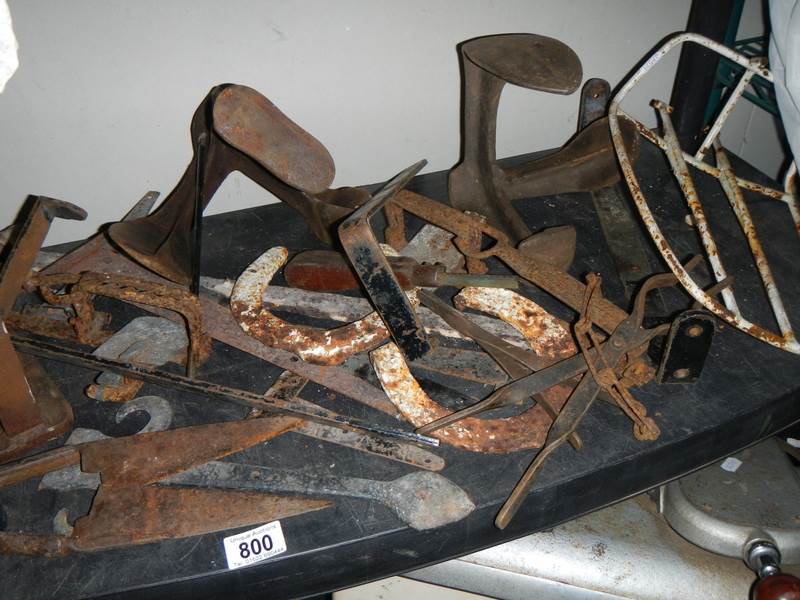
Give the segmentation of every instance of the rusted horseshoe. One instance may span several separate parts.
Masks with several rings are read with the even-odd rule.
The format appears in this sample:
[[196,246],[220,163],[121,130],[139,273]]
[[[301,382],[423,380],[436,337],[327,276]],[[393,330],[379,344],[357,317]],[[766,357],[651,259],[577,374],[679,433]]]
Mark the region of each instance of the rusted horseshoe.
[[[373,349],[388,339],[390,335],[377,312],[373,312],[362,318],[346,325],[328,330],[288,323],[270,312],[263,305],[263,294],[275,274],[285,263],[288,257],[288,249],[279,246],[267,250],[240,275],[231,293],[230,305],[235,318],[246,333],[269,346],[291,351],[302,359],[315,364],[332,365],[340,364],[355,354]],[[413,305],[419,304],[413,289],[408,295]]]
[[[465,288],[456,298],[457,304],[499,316],[522,333],[536,352],[554,362],[576,353],[568,327],[532,301],[509,290],[481,288]],[[473,452],[505,453],[541,447],[553,421],[540,406],[535,406],[513,417],[490,419],[468,417],[432,434],[448,444]],[[380,382],[388,397],[414,426],[419,427],[447,415],[451,412],[434,401],[424,392],[410,372],[402,355],[395,345],[390,343],[371,352],[371,361]],[[543,394],[555,408],[560,410],[572,391],[572,386],[567,383],[550,387]]]

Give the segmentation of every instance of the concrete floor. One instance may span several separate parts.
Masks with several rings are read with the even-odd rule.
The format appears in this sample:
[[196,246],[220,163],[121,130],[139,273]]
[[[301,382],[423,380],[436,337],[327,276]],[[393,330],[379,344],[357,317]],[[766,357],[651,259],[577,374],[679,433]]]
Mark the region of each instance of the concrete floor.
[[428,600],[480,600],[488,597],[412,580],[401,577],[392,577],[334,593],[333,600],[407,600],[421,598]]

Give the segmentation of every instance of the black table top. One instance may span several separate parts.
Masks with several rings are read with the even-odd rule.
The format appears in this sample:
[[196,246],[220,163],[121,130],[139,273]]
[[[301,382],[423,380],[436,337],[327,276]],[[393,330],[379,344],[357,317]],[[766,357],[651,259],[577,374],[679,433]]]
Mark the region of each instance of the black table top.
[[[659,425],[662,434],[654,443],[634,440],[630,421],[606,402],[596,403],[578,430],[586,446],[581,453],[562,447],[547,463],[515,519],[503,532],[492,525],[496,511],[534,455],[530,451],[488,456],[443,446],[437,451],[448,463],[441,473],[468,492],[478,508],[466,519],[434,530],[416,531],[402,524],[387,507],[366,500],[336,497],[332,508],[281,521],[289,551],[256,566],[228,571],[221,539],[246,528],[140,546],[54,558],[0,557],[0,589],[3,598],[162,597],[178,598],[251,597],[287,598],[318,594],[393,575],[472,552],[549,527],[656,486],[767,437],[800,419],[800,358],[769,346],[729,327],[720,325],[701,380],[694,385],[646,386],[633,391]],[[310,235],[300,216],[284,204],[276,204],[207,217],[204,222],[203,275],[233,278],[267,248],[282,244],[292,252],[323,246]],[[411,471],[410,467],[289,433],[234,457],[236,461],[389,481]],[[533,229],[572,223],[578,231],[578,253],[570,272],[579,278],[589,271],[602,273],[604,295],[625,307],[625,301],[588,193],[517,202],[518,208]],[[728,268],[735,277],[740,307],[757,322],[773,323],[742,235],[715,180],[697,175],[697,183],[712,214],[712,222]],[[35,479],[0,491],[0,525],[7,531],[52,532],[52,518],[61,507],[69,507],[71,518],[87,513],[93,493],[38,491]],[[795,274],[800,244],[784,205],[761,197],[747,196],[791,317],[800,316],[800,295]],[[646,146],[637,167],[657,217],[673,216],[667,232],[681,257],[700,251],[695,234],[676,217],[687,211],[661,154]],[[89,400],[82,392],[97,373],[47,361],[43,362],[75,409],[76,426],[97,428],[111,436],[133,434],[143,423],[134,415],[119,425],[112,418],[118,406]],[[281,370],[215,341],[213,356],[201,369],[198,377],[263,393]],[[147,385],[139,394],[159,394],[173,401],[176,426],[243,418],[246,408]],[[398,424],[389,417],[309,383],[302,396],[341,412],[387,425]],[[446,198],[446,172],[419,176],[409,188],[441,200]],[[663,313],[688,305],[688,296],[675,292],[663,294],[652,310]],[[741,176],[767,181],[746,165],[735,164]],[[648,248],[654,272],[664,270],[652,248]],[[534,291],[525,289],[548,307],[555,306]],[[129,308],[116,315],[123,323]]]

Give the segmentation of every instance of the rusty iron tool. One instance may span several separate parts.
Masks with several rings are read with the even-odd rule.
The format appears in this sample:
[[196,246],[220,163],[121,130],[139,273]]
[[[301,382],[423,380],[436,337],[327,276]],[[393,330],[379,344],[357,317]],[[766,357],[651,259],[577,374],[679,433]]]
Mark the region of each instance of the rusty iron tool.
[[[216,300],[203,295],[200,299],[203,327],[208,336],[236,349],[271,363],[283,369],[297,373],[317,383],[374,409],[394,416],[398,416],[398,411],[381,390],[337,367],[314,365],[300,360],[292,353],[267,346],[246,334],[238,325],[229,308],[218,304]],[[168,284],[166,280],[150,272],[116,252],[102,235],[96,235],[43,270],[44,274],[69,272],[96,271],[126,275]],[[165,312],[143,305],[143,309],[174,320],[178,316],[173,313]]]
[[[504,369],[513,380],[519,379],[547,366],[547,362],[532,352],[511,344],[483,329],[478,325],[466,318],[462,313],[445,302],[432,293],[421,291],[419,295],[421,302],[455,328],[471,338]],[[534,399],[547,413],[554,422],[558,413],[554,406],[542,394],[535,394]],[[583,445],[579,435],[573,432],[569,439],[570,443],[576,450],[580,450]]]
[[343,416],[305,401],[301,403],[275,398],[266,398],[256,393],[187,377],[147,366],[98,357],[78,349],[29,337],[22,334],[14,334],[13,339],[14,345],[19,351],[41,357],[100,371],[110,371],[141,379],[149,383],[204,396],[208,396],[254,408],[272,411],[298,417],[306,418],[313,421],[360,430],[384,436],[432,446],[438,446],[438,440],[411,432],[373,424]]
[[[665,334],[670,329],[670,324],[664,324],[648,329],[643,328],[646,296],[653,289],[675,286],[678,280],[672,273],[650,276],[643,284],[635,299],[631,315],[611,335],[604,343],[599,344],[591,331],[591,323],[584,310],[576,328],[576,337],[581,345],[586,366],[589,373],[585,374],[555,421],[548,435],[546,443],[526,470],[496,516],[495,525],[501,529],[505,528],[516,513],[547,458],[559,447],[565,443],[578,426],[596,399],[601,389],[610,392],[625,414],[633,419],[635,424],[634,431],[638,439],[655,439],[660,432],[651,418],[645,416],[644,407],[634,400],[614,372],[627,353],[646,344],[656,336]],[[589,297],[599,287],[599,279],[594,279],[595,285],[588,285],[586,305],[588,305]],[[589,354],[582,341],[583,336],[592,339],[593,354]],[[698,260],[691,260],[688,269],[697,264]]]
[[84,473],[100,473],[103,482],[148,484],[158,479],[206,461],[226,456],[290,431],[302,423],[300,419],[288,417],[274,417],[185,427],[176,430],[142,431],[134,435],[116,438],[108,437],[96,430],[79,430],[77,443],[41,453],[11,464],[0,467],[0,487],[4,487],[72,465],[79,465]]
[[293,122],[265,97],[249,87],[224,83],[211,89],[194,114],[190,128],[194,156],[176,187],[153,213],[141,219],[112,225],[107,232],[112,241],[139,263],[168,279],[183,285],[191,284],[193,259],[198,258],[199,215],[211,200],[215,192],[230,173],[239,171],[300,212],[313,232],[320,240],[331,243],[330,227],[368,198],[367,192],[351,188],[328,189],[335,172],[333,159],[321,143]]
[[[298,434],[371,454],[431,471],[439,471],[445,466],[444,459],[420,447],[396,440],[389,440],[367,433],[351,431],[342,428],[306,420],[293,431]],[[306,403],[298,396],[309,380],[284,370],[264,396]],[[249,416],[262,416],[262,411],[254,409]],[[308,403],[312,409],[313,404]]]
[[42,196],[33,196],[28,199],[5,249],[5,259],[0,269],[0,377],[3,382],[3,391],[0,397],[0,462],[6,462],[49,440],[54,439],[70,429],[73,419],[72,409],[35,358],[18,356],[11,341],[5,322],[29,275],[37,254],[54,218],[81,220],[86,217],[85,211],[69,203]]
[[408,359],[413,360],[425,354],[431,348],[425,332],[413,308],[394,275],[373,233],[369,219],[402,190],[426,164],[427,160],[422,160],[407,168],[390,180],[374,195],[340,224],[338,230],[341,244],[369,297],[394,340]]
[[[64,485],[65,489],[96,488],[101,481],[97,473],[85,473],[80,470],[80,455],[78,447],[87,443],[109,438],[98,430],[78,427],[74,429],[63,447],[31,456],[0,468],[0,489],[34,477],[43,476],[38,489],[60,489]],[[131,401],[121,406],[114,417],[118,423],[134,412],[145,411],[149,417],[148,423],[137,433],[167,430],[171,424],[173,413],[172,408],[168,401],[158,396],[144,396]]]
[[495,184],[494,170],[500,170],[496,163],[496,137],[497,111],[502,90],[507,81],[530,89],[567,95],[575,91],[582,77],[582,67],[578,57],[571,48],[556,39],[532,34],[513,34],[481,37],[459,44],[459,59],[462,69],[462,162],[451,171],[448,182],[450,202],[455,207],[485,215],[493,226],[504,231],[515,243],[527,237],[531,233],[512,205],[508,196],[502,193]]
[[109,489],[101,486],[93,501],[91,513],[77,521],[70,536],[62,535],[0,532],[0,554],[7,555],[41,556],[49,558],[64,556],[77,552],[91,552],[194,536],[286,518],[330,507],[331,502],[313,499],[271,495],[255,492],[239,492],[231,490],[179,489],[160,487],[126,487]]
[[[582,76],[581,61],[568,46],[552,38],[531,34],[488,35],[459,44],[459,58],[462,69],[462,161],[450,173],[448,182],[450,203],[454,207],[484,215],[490,225],[504,232],[515,245],[532,234],[512,205],[513,200],[555,194],[590,190],[609,185],[620,178],[611,141],[604,120],[591,125],[570,140],[558,152],[511,167],[499,166],[496,157],[496,138],[497,114],[502,88],[508,83],[531,89],[564,95],[573,93],[579,86]],[[632,153],[638,150],[636,132],[632,127],[625,131]]]
[[363,433],[347,430],[342,428],[311,421],[307,421],[295,430],[297,434],[355,450],[429,471],[439,471],[444,468],[445,462],[443,458],[431,452],[417,446],[397,440],[388,440],[384,437],[367,433]]
[[[455,245],[469,258],[482,260],[492,257],[497,258],[519,275],[576,311],[582,306],[586,286],[568,273],[549,263],[537,260],[535,256],[526,254],[510,245],[509,239],[504,233],[475,217],[416,193],[401,190],[386,208],[388,226],[385,233],[387,242],[394,248],[405,246],[405,230],[403,222],[403,210],[455,234]],[[611,333],[629,314],[603,297],[595,297],[588,308],[592,321],[605,331]],[[485,235],[496,241],[485,250],[471,243],[476,237],[479,241]]]
[[[142,396],[121,404],[115,415],[115,422],[120,423],[128,416],[137,412],[145,412],[148,416],[148,421],[136,434],[168,430],[171,426],[174,413],[172,406],[168,400],[159,396]],[[78,460],[74,464],[44,473],[38,485],[39,490],[49,489],[65,491],[76,489],[96,489],[100,484],[100,475],[96,473],[86,473],[81,470]],[[76,446],[91,442],[111,438],[98,430],[78,427],[74,429],[66,441],[65,446]],[[5,483],[0,480],[0,489]]]
[[0,532],[0,553],[55,556],[77,551],[93,551],[197,535],[299,514],[328,507],[331,503],[312,499],[278,497],[250,492],[156,487],[149,485],[206,462],[229,455],[287,432],[300,422],[296,419],[272,418],[204,425],[97,441],[81,446],[79,452],[83,471],[100,473],[102,482],[88,514],[78,519],[70,535],[41,536]]
[[[339,252],[320,250],[309,250],[300,253],[290,260],[284,270],[284,277],[290,286],[312,291],[329,292],[338,292],[358,289],[359,281],[346,259]],[[516,289],[520,286],[516,277],[496,275],[480,275],[448,272],[442,264],[421,264],[411,258],[402,256],[388,256],[387,259],[392,271],[403,289],[408,290],[417,287],[434,287],[449,286],[461,288],[466,286],[487,287],[499,287]]]
[[443,526],[463,519],[475,509],[475,505],[464,490],[439,474],[427,472],[415,472],[391,481],[381,481],[359,478],[275,469],[262,466],[217,461],[213,461],[168,478],[164,483],[207,487],[278,492],[292,492],[307,495],[339,495],[369,499],[383,504],[389,508],[405,523],[417,530],[425,530]]

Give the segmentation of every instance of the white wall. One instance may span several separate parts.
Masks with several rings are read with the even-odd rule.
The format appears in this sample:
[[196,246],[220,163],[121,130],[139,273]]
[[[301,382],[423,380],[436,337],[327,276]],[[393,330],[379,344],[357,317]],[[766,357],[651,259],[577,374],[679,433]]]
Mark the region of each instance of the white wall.
[[[583,61],[585,77],[602,76],[614,85],[662,37],[685,27],[690,0],[492,0],[310,1],[121,0],[10,0],[10,8],[20,47],[20,67],[0,98],[1,224],[10,222],[27,193],[50,195],[77,203],[90,212],[86,223],[55,222],[47,242],[53,243],[86,237],[101,223],[116,220],[148,189],[170,192],[191,156],[187,127],[194,109],[213,85],[226,81],[254,86],[328,147],[337,165],[336,186],[382,181],[421,157],[430,159],[428,170],[449,169],[457,160],[459,148],[459,77],[455,44],[471,37],[502,32],[533,32],[556,37],[570,45]],[[508,87],[501,102],[497,154],[511,155],[559,145],[574,131],[578,99]],[[269,195],[238,175],[228,180],[209,206],[208,214],[266,203]],[[642,106],[650,97],[670,98],[674,60],[641,89]]]

